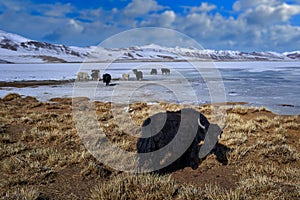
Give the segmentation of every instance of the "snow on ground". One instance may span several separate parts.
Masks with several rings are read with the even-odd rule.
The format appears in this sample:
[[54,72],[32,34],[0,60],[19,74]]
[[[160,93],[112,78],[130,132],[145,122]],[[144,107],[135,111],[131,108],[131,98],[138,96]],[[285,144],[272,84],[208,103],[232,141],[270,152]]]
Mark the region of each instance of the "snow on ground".
[[[34,96],[43,101],[47,101],[51,98],[56,97],[86,96],[94,100],[105,101],[123,102],[127,103],[139,101],[154,103],[161,101],[189,104],[198,104],[215,102],[216,100],[234,102],[249,102],[250,105],[261,106],[265,106],[275,112],[283,114],[300,114],[300,62],[244,62],[188,63],[180,62],[174,63],[166,62],[162,63],[158,62],[137,62],[133,63],[111,63],[55,64],[4,64],[0,65],[0,81],[7,81],[34,80],[67,80],[75,78],[78,71],[84,71],[90,73],[92,69],[100,69],[101,74],[108,72],[116,79],[121,78],[122,73],[130,73],[130,81],[113,80],[111,86],[106,87],[100,82],[81,82],[69,83],[64,85],[31,87],[23,88],[1,88],[0,93],[0,98],[8,93],[15,92],[25,95]],[[144,81],[136,81],[131,69],[136,68],[144,72]],[[171,69],[171,75],[161,75],[160,68],[167,67]],[[158,69],[158,75],[154,76],[149,74],[152,68]],[[216,99],[211,99],[211,95],[215,93],[221,95]],[[222,92],[226,97],[222,100]],[[220,75],[221,82],[217,82]],[[281,104],[289,105],[283,107]]]
[[19,42],[19,43],[24,42],[30,41],[30,40],[26,38],[16,34],[10,33],[0,30],[0,41],[4,39],[8,39],[12,41]]

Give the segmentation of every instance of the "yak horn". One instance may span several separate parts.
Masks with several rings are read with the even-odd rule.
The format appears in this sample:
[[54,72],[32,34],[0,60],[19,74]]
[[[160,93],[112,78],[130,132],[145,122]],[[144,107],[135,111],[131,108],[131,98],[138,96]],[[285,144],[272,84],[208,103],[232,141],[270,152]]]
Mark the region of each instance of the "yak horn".
[[199,117],[198,119],[198,125],[203,129],[205,129],[205,126],[201,124],[200,119]]

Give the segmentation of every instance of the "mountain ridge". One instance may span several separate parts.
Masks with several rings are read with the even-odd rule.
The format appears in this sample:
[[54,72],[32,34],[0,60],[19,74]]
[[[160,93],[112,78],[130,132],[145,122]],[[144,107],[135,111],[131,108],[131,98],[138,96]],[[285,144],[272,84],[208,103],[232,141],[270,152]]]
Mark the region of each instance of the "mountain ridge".
[[170,47],[165,47],[155,44],[150,44],[142,46],[133,46],[126,48],[105,48],[94,46],[84,47],[68,46],[60,44],[54,44],[32,40],[16,34],[6,32],[0,30],[0,63],[28,63],[79,62],[107,62],[118,61],[122,62],[139,61],[300,61],[300,51],[279,53],[270,51],[260,52],[246,52],[230,50],[222,50],[200,49],[192,48]]

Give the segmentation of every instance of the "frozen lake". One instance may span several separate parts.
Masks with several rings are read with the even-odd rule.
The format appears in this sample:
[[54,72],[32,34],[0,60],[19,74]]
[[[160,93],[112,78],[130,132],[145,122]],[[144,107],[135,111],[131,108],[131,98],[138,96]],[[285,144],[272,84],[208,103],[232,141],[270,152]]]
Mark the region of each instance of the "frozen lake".
[[[149,63],[141,62],[135,62],[131,63],[104,63],[98,64],[94,63],[72,64],[74,63],[62,64],[0,64],[0,81],[46,80],[67,80],[76,78],[77,71],[84,71],[90,73],[92,69],[100,69],[101,74],[106,72],[111,74],[113,78],[118,79],[124,73],[129,73],[131,77],[129,81],[113,80],[111,86],[106,87],[100,82],[91,81],[87,82],[78,82],[54,86],[46,86],[19,88],[5,87],[0,89],[0,98],[11,92],[16,92],[23,95],[35,96],[42,101],[46,101],[51,98],[58,97],[86,96],[94,100],[127,103],[139,101],[144,101],[150,103],[155,103],[161,101],[192,104],[201,104],[221,101],[234,102],[247,102],[251,105],[258,106],[264,106],[276,113],[285,114],[300,114],[300,62],[217,62],[213,63],[205,62],[201,63],[171,62],[166,62],[162,63],[156,62]],[[136,81],[131,70],[136,68],[144,72],[144,81]],[[160,68],[166,67],[171,69],[171,75],[161,75]],[[158,75],[150,75],[150,69],[158,68]]]

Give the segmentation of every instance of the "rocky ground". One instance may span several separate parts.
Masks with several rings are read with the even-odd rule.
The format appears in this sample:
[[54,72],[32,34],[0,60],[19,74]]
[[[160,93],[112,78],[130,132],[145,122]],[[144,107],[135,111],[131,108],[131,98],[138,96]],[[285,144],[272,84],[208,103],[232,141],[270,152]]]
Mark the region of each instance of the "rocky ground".
[[[117,171],[101,163],[90,154],[81,140],[79,130],[74,123],[74,114],[71,98],[58,98],[52,99],[48,102],[40,102],[32,97],[22,97],[17,94],[10,94],[0,99],[0,195],[2,199],[254,199],[300,199],[300,116],[278,116],[263,108],[247,108],[240,105],[221,105],[226,114],[224,118],[226,125],[217,150],[203,159],[196,170],[186,167],[165,175],[149,174],[134,174]],[[161,102],[158,109],[144,103],[137,103],[120,107],[137,126],[135,128],[130,126],[126,127],[126,119],[124,119],[125,128],[119,125],[116,121],[118,117],[114,115],[112,103],[94,102],[89,102],[84,109],[96,113],[101,129],[110,140],[125,150],[135,152],[136,139],[126,133],[131,132],[139,132],[138,128],[147,117],[155,112],[169,110],[176,111],[185,106]],[[217,105],[204,105],[200,107],[191,107],[206,115],[210,120],[214,120],[213,110]],[[88,102],[85,98],[76,98],[75,102],[81,101]]]

